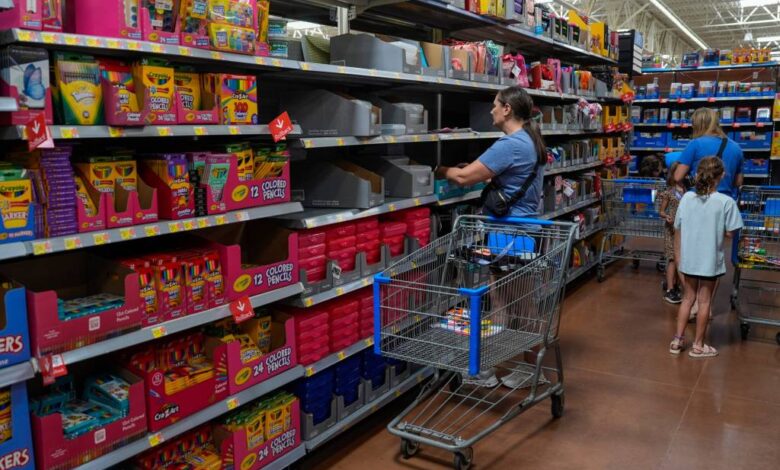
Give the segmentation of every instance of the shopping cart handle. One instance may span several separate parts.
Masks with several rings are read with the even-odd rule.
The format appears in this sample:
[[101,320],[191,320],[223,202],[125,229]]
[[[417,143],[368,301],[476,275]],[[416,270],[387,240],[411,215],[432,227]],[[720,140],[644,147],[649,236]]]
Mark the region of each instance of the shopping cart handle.
[[617,183],[638,184],[646,184],[663,182],[663,180],[659,178],[648,178],[644,179],[611,179],[605,180],[611,183]]
[[554,225],[554,222],[549,220],[528,218],[518,217],[502,217],[488,216],[487,219],[491,222],[503,223],[507,223],[521,225],[525,224],[542,225],[551,226],[549,225]]

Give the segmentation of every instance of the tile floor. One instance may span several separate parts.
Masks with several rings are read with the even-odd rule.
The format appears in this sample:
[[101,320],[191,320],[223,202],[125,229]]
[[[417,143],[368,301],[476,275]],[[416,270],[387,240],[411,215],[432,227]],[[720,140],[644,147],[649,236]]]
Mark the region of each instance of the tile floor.
[[[566,410],[561,420],[552,420],[547,402],[539,404],[475,445],[474,469],[722,469],[780,469],[780,347],[773,340],[777,330],[754,329],[751,341],[742,342],[737,322],[729,306],[730,285],[720,287],[709,338],[721,355],[715,359],[695,360],[686,356],[672,357],[666,349],[673,334],[676,308],[662,301],[660,288],[661,276],[648,264],[635,271],[627,264],[609,267],[607,280],[600,284],[591,276],[568,288],[561,329],[566,389]],[[399,440],[388,433],[384,427],[403,407],[399,402],[354,427],[307,458],[301,466],[309,470],[452,469],[452,455],[426,446],[409,461],[399,456]]]

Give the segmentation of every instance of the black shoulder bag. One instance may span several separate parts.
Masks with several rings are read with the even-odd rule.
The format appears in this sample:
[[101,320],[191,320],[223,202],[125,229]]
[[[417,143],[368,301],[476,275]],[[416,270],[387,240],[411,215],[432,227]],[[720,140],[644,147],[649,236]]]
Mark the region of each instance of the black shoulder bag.
[[[723,154],[728,143],[728,138],[723,137],[719,149],[716,155],[716,157],[722,160]],[[695,182],[693,176],[689,172],[685,179],[684,183],[686,188],[691,188],[695,186]]]
[[515,194],[510,197],[506,195],[499,185],[493,180],[484,188],[481,194],[481,202],[484,209],[492,215],[499,217],[505,217],[509,214],[513,205],[523,198],[537,177],[540,165],[536,165],[532,172]]

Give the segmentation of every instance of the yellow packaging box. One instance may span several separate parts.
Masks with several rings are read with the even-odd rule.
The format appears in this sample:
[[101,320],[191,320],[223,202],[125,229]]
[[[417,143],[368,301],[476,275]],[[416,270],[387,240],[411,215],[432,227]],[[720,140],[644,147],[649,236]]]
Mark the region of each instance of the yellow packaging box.
[[83,162],[77,162],[75,166],[77,170],[85,180],[84,182],[103,194],[104,193],[113,194],[116,186],[116,176],[113,159],[110,157],[95,157]]
[[200,75],[198,73],[177,71],[175,73],[175,87],[181,106],[188,111],[201,110],[201,91],[202,87]]
[[160,65],[152,65],[150,62],[142,61],[133,65],[133,74],[135,83],[138,88],[137,92],[138,96],[146,96],[146,91],[149,90],[150,102],[150,114],[153,116],[158,116],[175,112],[174,107],[175,82],[174,79],[175,73],[172,67]]
[[127,191],[137,191],[138,187],[138,174],[136,161],[131,159],[119,159],[114,161],[114,171],[115,187],[121,187]]
[[22,177],[3,177],[1,170],[0,173],[0,212],[4,228],[8,230],[23,228],[27,226],[29,221],[30,206],[32,202],[32,183],[30,179],[25,177],[23,170],[12,170],[16,173],[22,172]]

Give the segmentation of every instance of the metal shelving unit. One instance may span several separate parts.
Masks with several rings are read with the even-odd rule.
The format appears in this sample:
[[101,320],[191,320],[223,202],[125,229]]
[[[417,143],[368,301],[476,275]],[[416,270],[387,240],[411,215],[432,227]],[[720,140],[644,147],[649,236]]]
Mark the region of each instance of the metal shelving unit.
[[728,96],[726,97],[707,97],[685,98],[662,98],[638,99],[634,100],[634,104],[674,104],[697,103],[709,102],[710,103],[716,102],[739,101],[774,101],[774,96]]
[[293,306],[307,308],[336,298],[374,284],[374,274],[326,291],[305,297],[300,297],[287,300],[286,303]]
[[546,213],[539,217],[541,219],[548,220],[556,218],[578,210],[586,207],[592,204],[600,201],[600,198],[595,195],[592,195],[587,197],[582,201],[570,205],[552,212]]
[[328,209],[306,209],[302,212],[281,216],[277,218],[281,220],[288,226],[292,228],[306,229],[320,227],[379,215],[416,207],[433,203],[437,201],[436,195],[429,195],[416,198],[386,198],[384,204],[366,210],[354,209],[344,209],[340,210]]
[[573,165],[562,167],[545,169],[545,176],[567,173],[576,172],[591,169],[597,168],[603,165],[603,162],[599,160],[599,161],[590,162],[577,165]]
[[64,236],[3,244],[0,253],[0,260],[4,260],[32,255],[41,255],[103,245],[190,231],[252,220],[276,217],[283,215],[301,212],[304,208],[298,203],[283,203],[274,205],[253,208],[216,215],[173,221],[160,221],[153,223]]
[[472,191],[462,195],[450,198],[439,200],[436,203],[437,206],[445,206],[465,202],[472,201],[480,198],[481,194],[481,190],[477,191]]
[[[184,125],[179,124],[164,126],[151,125],[136,127],[115,127],[102,125],[92,126],[75,126],[53,125],[47,127],[54,139],[62,140],[85,139],[118,138],[160,138],[183,137],[218,136],[271,137],[268,125]],[[24,126],[0,128],[0,140],[27,140],[26,131]],[[300,136],[301,132],[300,126],[295,125],[290,137]]]
[[18,110],[18,105],[16,99],[8,97],[0,97],[0,112],[10,112]]
[[341,351],[332,354],[308,366],[305,366],[305,376],[309,377],[320,371],[324,370],[334,365],[369,348],[374,345],[373,336],[360,341]]
[[[659,123],[633,123],[633,127],[655,127],[673,129],[679,128],[681,129],[692,128],[691,124]],[[749,127],[771,127],[773,122],[742,122],[740,123],[721,123],[721,127],[730,127],[734,128]]]
[[7,367],[0,368],[0,388],[6,387],[11,385],[31,379],[35,376],[35,369],[32,361],[27,361]]
[[764,62],[766,63],[722,65],[714,66],[701,66],[693,68],[680,67],[670,68],[642,68],[642,73],[661,73],[684,72],[706,71],[721,70],[743,69],[760,68],[777,66],[778,62]]

